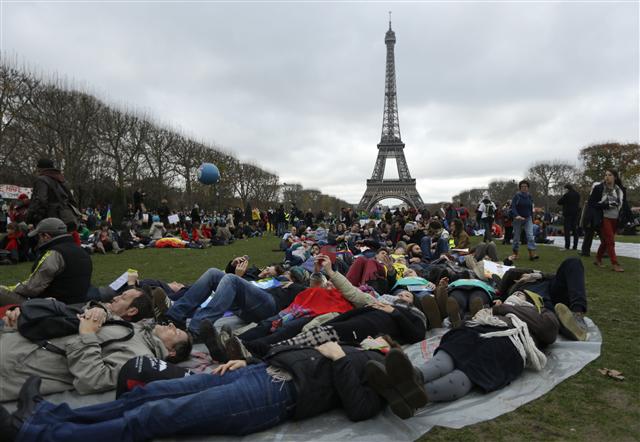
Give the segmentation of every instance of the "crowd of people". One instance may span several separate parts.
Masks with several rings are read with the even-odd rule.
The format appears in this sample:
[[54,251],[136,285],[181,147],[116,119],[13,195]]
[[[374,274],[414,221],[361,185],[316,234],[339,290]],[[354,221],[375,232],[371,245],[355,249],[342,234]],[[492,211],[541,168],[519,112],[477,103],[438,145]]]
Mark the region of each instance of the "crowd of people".
[[[587,340],[587,300],[583,262],[577,257],[566,258],[553,275],[515,266],[502,273],[491,273],[482,263],[499,259],[491,228],[499,208],[484,194],[479,224],[485,227],[483,242],[471,248],[469,215],[448,209],[439,214],[415,209],[382,212],[381,219],[362,223],[349,208],[342,210],[334,221],[329,214],[300,213],[280,207],[262,225],[281,238],[282,261],[258,269],[246,255],[236,257],[223,269],[209,268],[192,284],[140,277],[133,269],[119,288],[92,286],[92,257],[75,241],[74,228],[59,208],[45,214],[26,235],[35,243],[35,263],[27,280],[11,287],[0,286],[1,331],[0,402],[18,400],[17,411],[10,413],[0,406],[0,433],[8,440],[145,440],[173,435],[212,434],[244,435],[270,428],[286,420],[300,420],[340,407],[352,421],[370,419],[387,404],[398,417],[409,418],[426,403],[454,401],[474,390],[486,393],[503,388],[528,369],[540,371],[546,364],[545,348],[554,343],[559,333],[572,340]],[[532,231],[533,206],[524,180],[512,202],[513,250],[510,261],[518,260],[520,229],[524,232],[531,261],[537,259]],[[41,395],[73,389],[84,395],[116,388],[116,401],[76,409],[46,401]],[[615,208],[624,205],[624,193],[609,176],[591,196],[610,229],[615,230]],[[413,366],[401,346],[423,341],[429,329],[448,327],[433,358],[422,366]],[[190,358],[193,342],[202,343],[218,366],[211,374],[197,374],[176,364]],[[168,234],[162,220],[167,213],[152,214],[147,246]],[[138,228],[146,213],[143,191],[137,190],[130,219]],[[213,225],[233,222],[237,229],[245,223],[231,213]],[[193,227],[205,222],[196,207],[188,216]],[[117,242],[107,224],[104,238]],[[131,237],[143,238],[131,223]],[[608,257],[615,259],[607,242]]]

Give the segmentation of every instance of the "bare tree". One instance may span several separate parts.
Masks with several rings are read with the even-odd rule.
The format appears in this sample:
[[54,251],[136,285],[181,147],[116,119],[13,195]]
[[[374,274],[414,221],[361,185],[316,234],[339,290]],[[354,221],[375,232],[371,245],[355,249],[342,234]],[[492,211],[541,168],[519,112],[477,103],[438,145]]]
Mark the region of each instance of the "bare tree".
[[530,167],[527,172],[527,176],[532,184],[532,192],[534,196],[538,195],[542,200],[546,211],[548,210],[551,202],[550,196],[559,192],[564,184],[575,180],[576,168],[565,162],[556,160],[551,162],[539,162]]

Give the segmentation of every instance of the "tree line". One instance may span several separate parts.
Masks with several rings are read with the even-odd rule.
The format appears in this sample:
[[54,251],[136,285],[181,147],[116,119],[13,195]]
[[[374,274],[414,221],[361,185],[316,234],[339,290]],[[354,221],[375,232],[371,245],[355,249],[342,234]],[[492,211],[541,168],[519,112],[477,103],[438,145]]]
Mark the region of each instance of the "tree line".
[[[567,162],[558,160],[536,162],[529,167],[524,177],[531,183],[530,189],[536,206],[553,211],[558,209],[556,202],[565,191],[564,186],[570,183],[582,196],[583,204],[590,193],[593,183],[603,181],[605,169],[612,168],[618,170],[624,185],[627,189],[627,198],[632,206],[640,204],[640,145],[636,143],[623,144],[614,142],[589,145],[581,149],[578,157],[580,166],[575,166]],[[453,202],[460,202],[466,206],[474,208],[482,198],[483,192],[488,191],[492,200],[498,204],[502,204],[511,199],[518,190],[518,180],[498,179],[489,182],[487,187],[469,189],[461,192],[453,197]]]
[[[189,208],[196,202],[205,208],[214,210],[232,206],[253,205],[265,209],[283,199],[283,191],[278,175],[253,163],[240,161],[229,151],[219,146],[187,136],[180,130],[157,123],[149,115],[126,108],[119,109],[86,92],[75,89],[62,79],[46,80],[18,67],[13,63],[0,57],[0,183],[28,186],[32,183],[37,158],[49,157],[64,174],[81,207],[111,203],[115,218],[123,213],[134,190],[139,187],[145,190],[147,207],[154,207],[166,196],[175,208]],[[285,186],[284,202],[297,202],[298,207],[337,212],[346,202],[312,189],[304,189],[301,185]],[[197,168],[204,162],[215,163],[220,170],[221,181],[213,186],[201,185],[196,178]]]

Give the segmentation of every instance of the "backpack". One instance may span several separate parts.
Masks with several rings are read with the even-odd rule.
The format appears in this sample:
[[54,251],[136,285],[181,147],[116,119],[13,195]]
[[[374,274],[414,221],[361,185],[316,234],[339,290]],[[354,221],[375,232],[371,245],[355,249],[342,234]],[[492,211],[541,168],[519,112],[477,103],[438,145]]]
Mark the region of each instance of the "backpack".
[[493,203],[494,202],[489,201],[489,203],[485,203],[485,212],[487,217],[495,218],[495,207]]
[[[80,322],[77,315],[83,313],[83,307],[76,305],[68,305],[55,299],[45,298],[34,298],[24,302],[20,307],[21,312],[18,318],[17,330],[24,337],[38,344],[45,349],[61,355],[66,355],[64,350],[48,342],[48,339],[52,339],[77,334]],[[102,325],[120,325],[128,328],[129,332],[126,336],[101,342],[100,347],[104,347],[112,343],[130,340],[134,334],[134,329],[131,323],[120,320],[108,320]]]
[[78,221],[81,217],[81,213],[77,207],[72,203],[76,202],[70,197],[71,193],[65,185],[60,183],[49,176],[41,176],[40,178],[44,179],[53,190],[58,202],[53,202],[49,201],[50,208],[48,216],[56,217],[60,219],[67,225],[71,223],[78,224]]

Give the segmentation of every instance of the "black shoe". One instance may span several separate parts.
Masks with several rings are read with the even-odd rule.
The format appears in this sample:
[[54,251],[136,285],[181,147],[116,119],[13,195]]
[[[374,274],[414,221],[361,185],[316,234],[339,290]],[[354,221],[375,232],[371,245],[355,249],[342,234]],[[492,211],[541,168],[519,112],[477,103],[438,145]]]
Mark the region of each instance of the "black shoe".
[[229,359],[221,341],[220,336],[216,329],[209,320],[202,320],[199,331],[199,337],[207,348],[212,359],[220,363],[226,363]]
[[414,413],[414,409],[406,402],[401,394],[394,388],[393,383],[386,372],[385,366],[380,362],[369,360],[365,366],[365,377],[368,385],[387,401],[392,412],[397,416],[403,419],[411,418]]
[[40,387],[42,379],[38,376],[30,376],[23,385],[19,393],[17,404],[17,410],[13,413],[13,417],[17,419],[22,423],[24,422],[33,414],[36,407],[43,399],[40,394]]
[[4,406],[0,405],[0,441],[5,442],[12,442],[16,439],[22,423],[20,423],[4,408]]
[[152,299],[152,303],[154,318],[156,323],[160,323],[164,322],[168,320],[166,313],[171,306],[171,300],[167,296],[163,289],[159,287],[151,289]]
[[427,404],[428,399],[422,383],[421,376],[415,369],[407,356],[402,350],[394,348],[390,350],[385,359],[386,372],[394,387],[401,395],[406,403],[414,409],[422,408]]
[[239,338],[237,338],[229,326],[225,325],[222,330],[228,336],[228,340],[225,342],[224,346],[227,356],[229,360],[245,360],[247,357],[247,352]]

